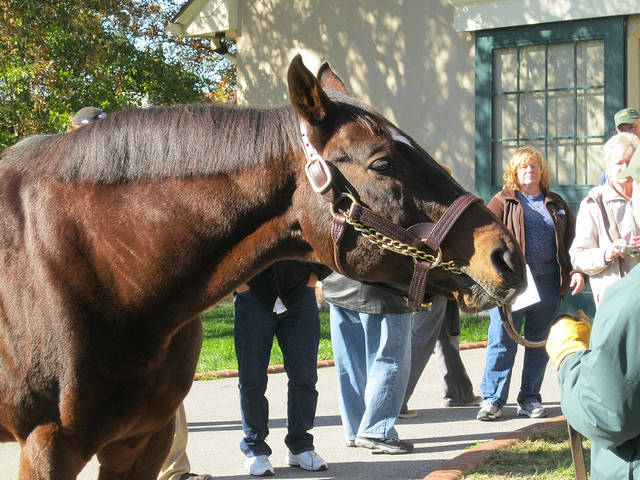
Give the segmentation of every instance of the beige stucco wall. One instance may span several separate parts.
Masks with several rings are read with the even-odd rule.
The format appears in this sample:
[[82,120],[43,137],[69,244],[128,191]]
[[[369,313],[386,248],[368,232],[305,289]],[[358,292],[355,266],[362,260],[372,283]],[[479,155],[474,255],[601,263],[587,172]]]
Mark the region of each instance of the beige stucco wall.
[[457,180],[470,191],[474,189],[474,34],[455,31],[453,7],[445,0],[257,0],[238,0],[237,65],[239,103],[257,106],[275,106],[288,102],[286,72],[291,58],[300,51],[309,69],[315,72],[323,61],[327,61],[350,89],[372,104],[416,140],[437,160],[451,167]]

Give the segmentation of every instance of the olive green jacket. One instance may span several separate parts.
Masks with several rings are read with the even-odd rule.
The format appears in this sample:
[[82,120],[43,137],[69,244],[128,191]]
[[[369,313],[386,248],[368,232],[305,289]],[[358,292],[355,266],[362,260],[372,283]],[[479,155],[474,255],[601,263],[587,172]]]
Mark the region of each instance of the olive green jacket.
[[593,480],[640,479],[640,299],[640,268],[635,267],[628,275],[606,289],[594,320],[589,349],[570,354],[561,362],[558,373],[558,379],[561,389],[562,410],[570,424],[577,430],[592,441],[591,476]]

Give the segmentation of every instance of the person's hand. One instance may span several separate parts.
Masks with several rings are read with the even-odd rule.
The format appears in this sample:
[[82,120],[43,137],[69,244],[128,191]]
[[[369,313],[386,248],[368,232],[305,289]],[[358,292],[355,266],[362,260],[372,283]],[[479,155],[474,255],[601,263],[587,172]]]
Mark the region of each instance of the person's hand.
[[585,285],[585,280],[583,274],[582,274],[578,272],[574,272],[571,277],[571,280],[570,287],[575,287],[571,294],[572,296],[577,294],[582,290]]
[[609,245],[605,249],[605,261],[610,262],[616,257],[625,257],[624,252],[627,246],[627,242],[623,239],[619,239]]
[[546,344],[546,349],[550,358],[555,364],[557,369],[564,358],[568,355],[577,351],[588,349],[591,330],[591,327],[588,319],[582,310],[578,310],[575,316],[564,314],[558,316],[554,324],[551,328]]

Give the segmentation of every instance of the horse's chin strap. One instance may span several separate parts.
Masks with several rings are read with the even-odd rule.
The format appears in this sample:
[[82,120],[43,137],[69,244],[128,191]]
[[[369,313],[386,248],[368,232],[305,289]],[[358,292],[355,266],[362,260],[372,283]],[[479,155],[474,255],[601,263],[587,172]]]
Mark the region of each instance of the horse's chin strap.
[[[301,121],[302,144],[307,160],[305,171],[314,191],[322,195],[331,205],[331,211],[333,218],[331,233],[334,245],[334,261],[339,273],[349,278],[342,265],[340,245],[346,229],[347,224],[351,225],[370,241],[381,248],[412,257],[414,261],[414,271],[408,293],[386,284],[371,283],[385,290],[405,297],[409,306],[416,307],[423,306],[423,299],[430,269],[440,266],[456,273],[461,273],[451,262],[447,263],[442,262],[440,246],[452,227],[466,209],[474,203],[483,200],[470,192],[458,197],[436,223],[421,223],[406,229],[391,222],[359,204],[352,195],[342,193],[333,182],[330,167],[310,143],[304,121]],[[347,200],[352,201],[348,211],[334,211],[338,204]],[[421,250],[425,246],[435,252],[437,256],[429,255]]]

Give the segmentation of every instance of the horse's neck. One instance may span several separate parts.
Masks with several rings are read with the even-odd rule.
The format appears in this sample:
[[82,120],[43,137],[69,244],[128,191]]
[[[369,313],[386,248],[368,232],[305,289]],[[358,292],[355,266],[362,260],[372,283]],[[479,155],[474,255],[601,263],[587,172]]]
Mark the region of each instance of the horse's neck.
[[293,180],[281,179],[273,184],[258,175],[242,183],[253,187],[243,188],[241,192],[234,192],[233,197],[221,203],[216,211],[211,211],[212,220],[221,227],[214,231],[212,241],[215,259],[206,295],[218,299],[232,291],[240,284],[249,280],[267,266],[277,260],[294,256],[303,259],[305,252],[309,250],[308,245],[299,230],[292,207],[295,184]]
[[[190,314],[195,314],[221,299],[279,257],[295,255],[302,257],[306,249],[304,241],[294,230],[290,210],[295,183],[292,178],[274,179],[264,172],[244,173],[233,181],[227,176],[211,179],[167,180],[140,190],[140,201],[131,201],[129,224],[123,228],[134,230],[134,236],[122,237],[117,227],[101,233],[107,242],[110,235],[113,242],[129,241],[125,253],[127,261],[115,257],[103,259],[107,265],[121,265],[129,273],[118,278],[123,285],[122,291],[131,292],[124,284],[139,285],[139,292],[156,292],[155,298],[171,304],[161,307],[166,311],[188,308]],[[182,292],[180,297],[166,298],[177,286]],[[113,249],[102,249],[104,256],[114,255]],[[136,186],[129,186],[130,196],[136,195]],[[105,272],[109,277],[119,272]]]

